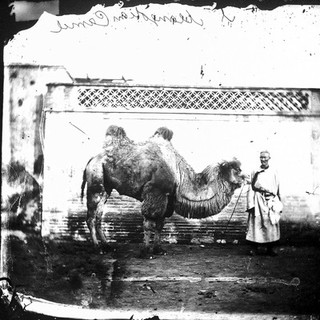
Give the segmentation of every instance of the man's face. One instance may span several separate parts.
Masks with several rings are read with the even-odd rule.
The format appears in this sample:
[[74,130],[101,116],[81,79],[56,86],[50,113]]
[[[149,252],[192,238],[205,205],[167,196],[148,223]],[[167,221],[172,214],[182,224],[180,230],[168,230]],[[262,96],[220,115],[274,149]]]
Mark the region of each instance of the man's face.
[[264,152],[263,151],[260,155],[260,160],[262,169],[263,168],[267,168],[269,166],[268,161],[269,163],[270,155],[268,153]]

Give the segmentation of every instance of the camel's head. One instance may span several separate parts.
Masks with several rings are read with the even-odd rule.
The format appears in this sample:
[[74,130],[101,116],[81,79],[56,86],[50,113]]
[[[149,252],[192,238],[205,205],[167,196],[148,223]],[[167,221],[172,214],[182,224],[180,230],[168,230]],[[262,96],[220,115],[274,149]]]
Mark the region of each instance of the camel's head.
[[227,161],[222,162],[219,166],[219,176],[223,179],[227,181],[236,188],[240,187],[245,180],[245,176],[241,173],[241,163],[236,159],[233,160],[229,162]]

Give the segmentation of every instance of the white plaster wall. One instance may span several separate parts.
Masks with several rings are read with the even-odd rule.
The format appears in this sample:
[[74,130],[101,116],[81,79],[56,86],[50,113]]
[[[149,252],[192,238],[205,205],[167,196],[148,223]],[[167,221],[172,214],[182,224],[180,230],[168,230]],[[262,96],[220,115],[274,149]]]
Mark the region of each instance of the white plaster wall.
[[[234,156],[242,162],[242,168],[245,173],[249,173],[260,165],[259,152],[266,149],[270,150],[272,158],[270,163],[276,167],[280,176],[283,196],[294,195],[305,196],[306,192],[313,190],[313,181],[311,159],[311,142],[310,137],[312,122],[307,121],[299,122],[282,121],[273,117],[264,119],[254,118],[249,122],[241,117],[227,116],[212,116],[176,115],[176,116],[165,114],[158,116],[138,114],[126,115],[112,115],[96,113],[48,113],[46,122],[45,163],[52,175],[43,177],[48,181],[48,185],[58,189],[46,193],[51,194],[52,200],[51,205],[63,199],[67,200],[71,198],[70,194],[79,194],[83,170],[88,160],[97,153],[100,152],[106,130],[109,125],[114,124],[124,127],[129,137],[136,141],[143,141],[150,137],[159,126],[166,126],[174,131],[172,143],[179,152],[196,171],[200,173],[208,164],[215,164],[223,160],[231,160]],[[59,183],[59,179],[65,181]],[[56,195],[61,193],[61,197]]]

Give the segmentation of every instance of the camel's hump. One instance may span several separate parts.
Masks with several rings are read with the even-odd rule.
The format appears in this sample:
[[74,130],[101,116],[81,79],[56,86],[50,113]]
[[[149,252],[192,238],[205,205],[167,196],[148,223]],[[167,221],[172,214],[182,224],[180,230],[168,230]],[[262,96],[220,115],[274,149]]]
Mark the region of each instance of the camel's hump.
[[106,132],[106,136],[110,135],[113,136],[120,138],[124,138],[127,137],[125,130],[121,127],[114,125],[110,125],[107,130]]
[[173,131],[169,129],[166,127],[160,127],[155,131],[154,136],[158,135],[163,137],[162,138],[166,140],[171,141],[171,140],[173,136]]

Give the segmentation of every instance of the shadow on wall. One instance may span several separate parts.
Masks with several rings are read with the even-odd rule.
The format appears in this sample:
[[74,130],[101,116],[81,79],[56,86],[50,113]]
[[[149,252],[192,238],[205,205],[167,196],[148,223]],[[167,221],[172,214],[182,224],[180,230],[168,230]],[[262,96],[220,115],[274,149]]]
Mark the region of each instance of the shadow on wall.
[[284,245],[303,245],[320,246],[320,230],[319,226],[316,226],[312,224],[300,222],[283,221],[280,225],[281,232],[281,236],[280,243]]
[[40,175],[42,171],[42,167],[43,159],[39,158],[35,163],[35,175],[30,174],[20,162],[13,162],[2,168],[2,183],[1,210],[8,213],[9,229],[23,229],[27,228],[34,231],[39,232],[41,227],[41,214],[42,210],[41,197],[41,187],[36,178],[35,177]]
[[[111,213],[103,215],[103,220],[102,229],[108,241],[112,243],[142,243],[143,239],[143,219],[139,211],[135,213]],[[69,210],[68,214],[67,229],[64,233],[61,229],[56,237],[65,240],[84,240],[92,242],[90,234],[86,222],[86,212],[82,211],[74,212],[74,210]]]
[[305,195],[295,195],[287,196],[284,200],[284,211],[282,215],[280,223],[281,233],[281,242],[290,245],[320,245],[320,223],[319,200],[319,195],[315,194],[307,194]]

